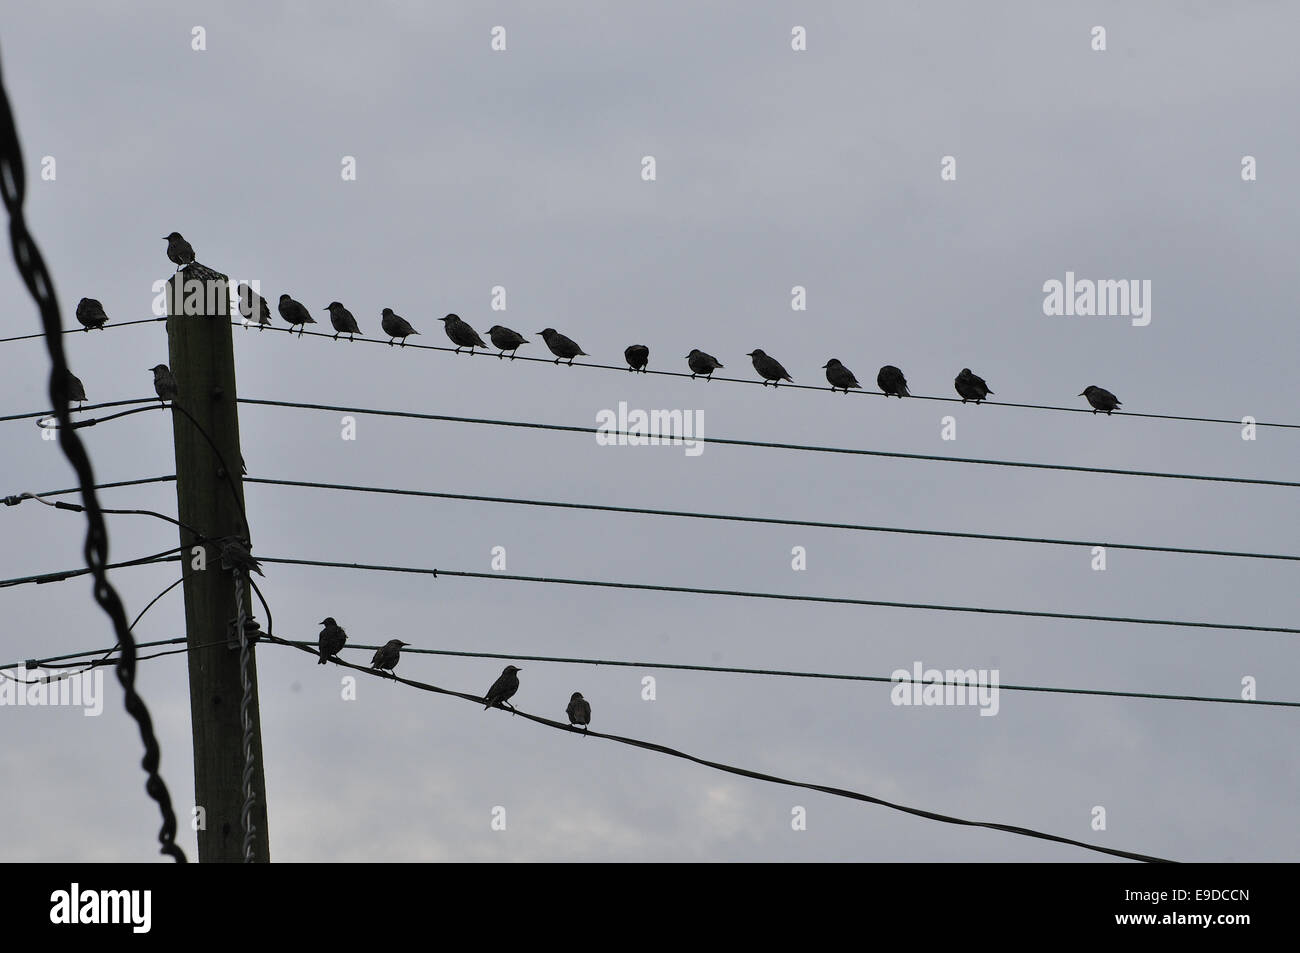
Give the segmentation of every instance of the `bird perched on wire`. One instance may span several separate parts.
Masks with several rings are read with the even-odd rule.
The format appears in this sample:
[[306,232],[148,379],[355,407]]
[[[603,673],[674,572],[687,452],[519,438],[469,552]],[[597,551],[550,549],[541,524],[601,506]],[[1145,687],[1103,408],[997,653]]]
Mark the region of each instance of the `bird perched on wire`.
[[1109,415],[1122,404],[1114,394],[1103,388],[1091,384],[1077,396],[1085,396],[1092,408],[1095,415],[1098,411],[1103,411]]
[[166,400],[174,400],[178,393],[178,386],[175,378],[166,364],[159,364],[149,369],[153,372],[154,378],[153,383],[155,391],[161,402],[165,404]]
[[861,387],[854,374],[837,359],[832,358],[824,367],[827,379],[833,391],[841,388],[847,396],[849,388],[857,388]]
[[108,319],[101,302],[97,299],[83,297],[78,303],[75,313],[77,319],[82,325],[84,330],[101,329]]
[[333,301],[324,310],[329,311],[331,324],[336,332],[333,337],[336,341],[341,333],[348,333],[352,341],[355,334],[361,333],[358,325],[352,313],[339,302]]
[[574,692],[568,704],[566,711],[571,726],[578,725],[583,726],[585,732],[591,720],[591,710],[590,705],[579,692]]
[[629,371],[640,371],[645,372],[648,364],[649,350],[647,346],[643,345],[631,345],[625,349],[624,354],[625,359],[629,366]]
[[698,375],[706,375],[706,379],[710,379],[713,371],[724,367],[715,357],[697,349],[693,349],[686,357],[688,365],[692,372],[692,380]]
[[498,325],[494,325],[487,331],[493,345],[499,348],[499,358],[504,358],[504,351],[510,351],[512,360],[515,358],[518,346],[529,342],[516,332],[508,328]]
[[552,353],[556,355],[555,364],[566,358],[570,366],[576,356],[589,356],[576,342],[552,328],[546,328],[539,332]]
[[242,283],[238,286],[239,302],[238,309],[247,328],[249,323],[256,321],[260,330],[272,323],[269,305],[263,297],[258,294],[246,283]]
[[68,402],[77,401],[79,405],[87,399],[83,383],[80,379],[69,370],[65,369],[64,385],[63,387],[65,398]]
[[963,403],[972,400],[978,403],[984,400],[989,395],[994,393],[989,388],[986,382],[980,377],[971,372],[970,368],[963,368],[960,373],[954,380],[955,389],[962,398]]
[[449,339],[457,346],[455,350],[457,354],[462,347],[469,347],[471,355],[475,347],[487,349],[487,346],[476,331],[456,314],[449,314],[439,320],[443,322],[445,331]]
[[781,380],[794,382],[780,363],[760,349],[756,349],[746,355],[751,357],[754,368],[759,375],[764,378],[763,383],[765,387],[770,381],[774,386],[778,386]]
[[514,712],[514,707],[506,704],[519,689],[519,680],[516,673],[522,670],[514,665],[507,665],[488,691],[484,697],[485,709],[492,707],[508,707]]
[[387,670],[391,673],[400,659],[400,652],[401,648],[410,644],[397,639],[392,639],[379,648],[375,653],[370,667],[377,670]]
[[229,571],[240,570],[247,574],[255,572],[259,575],[265,576],[258,560],[251,555],[251,547],[249,541],[240,537],[232,535],[215,539],[214,543],[219,547],[220,564],[223,570]]
[[174,231],[163,237],[168,243],[166,252],[168,259],[177,266],[177,272],[182,267],[194,262],[195,256],[193,247],[183,237],[179,232]]
[[291,327],[298,326],[300,338],[308,323],[316,323],[305,306],[286,293],[280,296],[278,307],[280,315],[289,323]]
[[325,664],[328,659],[336,657],[347,642],[347,636],[345,630],[337,624],[333,617],[326,617],[320,624],[324,626],[319,635],[318,640],[319,657],[318,664]]
[[908,390],[907,383],[902,371],[898,367],[891,365],[885,365],[880,369],[877,379],[877,384],[885,396],[896,396],[900,398],[907,396],[911,396]]
[[381,314],[381,327],[384,333],[390,336],[388,344],[392,346],[394,338],[402,338],[401,345],[405,346],[405,337],[419,333],[403,318],[395,313],[389,308],[384,308]]

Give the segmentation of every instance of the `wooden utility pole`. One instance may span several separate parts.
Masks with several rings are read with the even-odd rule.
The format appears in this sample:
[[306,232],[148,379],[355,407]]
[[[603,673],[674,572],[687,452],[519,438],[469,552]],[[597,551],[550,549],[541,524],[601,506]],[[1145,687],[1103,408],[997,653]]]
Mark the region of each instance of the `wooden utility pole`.
[[[175,275],[168,287],[168,338],[170,365],[179,389],[175,403],[192,415],[198,426],[178,410],[172,410],[179,520],[210,538],[250,536],[242,511],[243,491],[230,306],[227,278],[195,262]],[[245,798],[240,653],[226,644],[236,613],[234,576],[222,568],[219,548],[208,544],[202,555],[206,568],[196,569],[196,538],[183,527],[180,532],[188,653],[196,805],[205,824],[197,831],[199,862],[240,862],[245,860],[241,816]],[[253,860],[262,863],[270,860],[255,659],[250,660],[252,695],[254,825]],[[252,618],[253,592],[245,584],[245,615]]]

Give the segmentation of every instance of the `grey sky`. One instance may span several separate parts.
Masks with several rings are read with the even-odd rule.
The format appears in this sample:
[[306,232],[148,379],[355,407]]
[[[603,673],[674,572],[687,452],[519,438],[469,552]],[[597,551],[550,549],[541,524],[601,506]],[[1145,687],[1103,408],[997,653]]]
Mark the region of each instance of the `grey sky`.
[[[440,345],[442,314],[519,329],[542,354],[537,328],[555,327],[610,364],[633,342],[649,345],[651,369],[682,369],[693,346],[718,356],[728,376],[753,376],[745,352],[763,347],[801,383],[825,383],[820,366],[837,356],[870,388],[882,363],[899,364],[915,393],[948,396],[962,366],[984,375],[1000,400],[1082,406],[1085,385],[1107,386],[1133,411],[1296,422],[1294,272],[1297,250],[1295,8],[1286,4],[784,3],[687,5],[425,4],[24,5],[7,10],[0,51],[28,167],[28,220],[55,278],[66,326],[81,295],[101,298],[112,322],[149,317],[155,280],[171,275],[160,236],[181,230],[204,263],[320,310],[337,298],[372,336],[389,306]],[[749,781],[364,677],[357,702],[338,701],[340,672],[289,649],[258,653],[273,860],[1094,860],[1097,854]],[[1300,853],[1294,713],[1281,709],[1003,692],[996,718],[969,708],[896,708],[883,685],[523,663],[519,707],[559,719],[573,690],[591,700],[594,727],[676,746],[704,757],[957,814],[1184,860],[1290,860]],[[356,442],[341,441],[338,415],[244,406],[240,425],[249,475],[901,526],[1297,553],[1295,490],[710,446],[696,458],[675,447],[601,447],[589,436],[361,417]],[[487,571],[492,546],[505,546],[511,573],[1296,627],[1300,602],[1293,564],[1111,551],[1106,572],[1091,571],[1087,550],[661,519],[248,486],[248,510],[259,554]],[[1003,683],[1235,696],[1251,674],[1264,698],[1294,698],[1294,636],[785,603],[268,566],[265,587],[281,636],[313,639],[327,614],[365,645],[398,637],[422,647],[889,675],[896,667],[999,668]],[[835,396],[235,331],[240,395],[588,426],[617,403],[703,411],[707,435],[965,456],[1281,479],[1300,473],[1300,435],[1268,428],[1248,443],[1234,426]],[[143,791],[139,739],[110,672],[106,714],[4,708],[6,860],[153,860],[158,811]],[[7,661],[109,645],[113,634],[84,580],[2,590]],[[92,402],[150,395],[148,367],[168,357],[161,324],[64,338]],[[80,566],[84,518],[30,503],[0,511],[0,578]],[[164,777],[180,810],[193,802],[185,660],[142,662],[139,683],[160,732]],[[174,473],[170,425],[156,412],[82,431],[101,482]],[[1043,315],[1043,281],[1078,277],[1150,279],[1153,321]],[[0,424],[0,495],[72,486],[64,457],[27,422]],[[34,340],[0,346],[0,415],[45,408],[45,350]],[[482,693],[504,662],[404,655],[399,674]],[[158,520],[110,516],[111,557],[122,560],[176,544]],[[176,576],[173,566],[119,571],[112,576],[132,615]],[[36,312],[12,266],[0,268],[6,336],[37,330]],[[140,623],[143,640],[183,634],[179,589]],[[175,509],[173,486],[105,491],[104,505]],[[1258,182],[1241,181],[1241,156],[1258,158]],[[808,51],[789,49],[793,25],[808,27]],[[791,286],[807,287],[808,311],[791,311]],[[656,156],[658,181],[641,181],[641,156]],[[957,181],[940,181],[941,156],[956,156]],[[495,24],[507,27],[507,52],[488,49]],[[492,286],[506,286],[508,310],[489,309]],[[808,830],[791,831],[792,806],[808,808]],[[657,701],[640,700],[644,674],[657,676]],[[357,181],[340,180],[342,156],[357,157]],[[945,414],[958,418],[958,440],[939,439]],[[808,571],[791,571],[794,545],[808,548]],[[1107,28],[1107,52],[1089,49],[1095,24]],[[38,161],[55,157],[57,180],[40,181]],[[489,830],[496,805],[507,808],[508,831]],[[206,27],[207,51],[190,50],[193,26]],[[1089,828],[1094,805],[1106,807],[1107,831]]]

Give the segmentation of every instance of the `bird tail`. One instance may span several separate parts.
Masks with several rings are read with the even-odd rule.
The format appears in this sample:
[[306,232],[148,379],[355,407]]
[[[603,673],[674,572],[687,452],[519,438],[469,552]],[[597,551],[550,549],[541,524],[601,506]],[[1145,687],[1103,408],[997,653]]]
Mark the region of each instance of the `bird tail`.
[[325,654],[321,653],[317,663],[322,665],[326,664],[326,659]]

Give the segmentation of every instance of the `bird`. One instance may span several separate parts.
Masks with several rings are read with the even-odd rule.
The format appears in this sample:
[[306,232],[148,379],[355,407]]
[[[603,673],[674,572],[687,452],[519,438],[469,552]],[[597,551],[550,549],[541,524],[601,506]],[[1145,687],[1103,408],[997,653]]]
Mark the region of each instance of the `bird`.
[[625,349],[624,356],[629,366],[629,371],[645,371],[648,364],[649,350],[647,346],[643,345],[631,345]]
[[1092,407],[1094,415],[1100,410],[1110,415],[1118,407],[1122,405],[1114,394],[1103,388],[1094,385],[1090,385],[1077,396],[1085,396]]
[[260,330],[271,324],[271,316],[268,303],[246,283],[242,283],[238,286],[239,300],[239,311],[244,321],[246,327],[255,317]]
[[326,617],[320,624],[324,626],[319,635],[318,639],[319,657],[318,664],[325,664],[329,658],[336,657],[347,642],[347,636],[345,630],[337,624],[333,617]]
[[183,237],[179,232],[174,231],[163,237],[168,242],[166,254],[169,260],[177,265],[177,270],[195,261],[195,255],[193,247]]
[[562,359],[567,359],[570,366],[576,356],[588,356],[576,342],[552,328],[546,328],[539,332],[552,353],[556,355],[555,363],[559,364]]
[[65,369],[64,388],[66,400],[70,402],[74,400],[80,404],[86,400],[86,395],[82,381],[69,370]]
[[292,326],[300,326],[299,335],[300,338],[308,323],[316,323],[305,306],[286,293],[280,296],[278,306],[279,314]]
[[247,539],[233,535],[218,538],[212,542],[218,547],[221,568],[226,571],[241,570],[245,575],[254,572],[262,576],[266,575],[260,567],[260,561],[251,555],[251,545]]
[[693,349],[686,357],[688,365],[692,372],[692,379],[701,374],[706,375],[706,379],[711,379],[713,371],[724,367],[715,357],[697,349]]
[[778,387],[781,380],[794,382],[780,363],[760,349],[756,349],[746,355],[751,357],[754,368],[759,375],[764,378],[764,387],[769,382]]
[[333,301],[324,310],[329,311],[331,324],[335,331],[334,339],[337,340],[340,333],[348,333],[352,341],[355,334],[361,333],[358,325],[352,313],[339,302]]
[[449,314],[439,320],[443,322],[445,331],[449,339],[457,345],[456,349],[457,354],[462,347],[468,347],[472,356],[473,348],[477,347],[486,349],[487,346],[479,335],[470,325],[455,314]]
[[907,396],[911,396],[908,390],[907,383],[902,371],[893,365],[885,365],[880,369],[877,379],[877,384],[885,396],[896,396],[900,398]]
[[78,303],[75,313],[77,319],[82,325],[84,330],[101,329],[108,319],[101,302],[94,298],[83,297]]
[[516,332],[511,329],[498,325],[494,325],[487,331],[493,345],[498,347],[500,351],[498,357],[503,359],[505,350],[511,351],[511,359],[515,358],[518,346],[529,342]]
[[389,308],[384,308],[381,314],[381,326],[384,333],[390,336],[388,344],[392,346],[394,338],[402,338],[401,346],[404,346],[406,337],[418,333],[405,319],[395,313]]
[[591,710],[590,705],[579,692],[574,692],[565,711],[571,725],[581,725],[586,731],[591,719]]
[[166,364],[159,364],[149,369],[154,375],[154,389],[161,402],[165,404],[166,400],[176,398],[178,391],[176,379]]
[[832,391],[842,388],[847,396],[849,388],[857,388],[861,387],[854,374],[837,359],[832,358],[824,367],[827,379],[831,386]]
[[960,373],[954,380],[955,389],[962,398],[963,403],[973,399],[977,403],[984,400],[989,395],[994,393],[989,388],[986,382],[980,377],[971,372],[970,368],[963,368]]
[[410,644],[397,639],[391,639],[376,651],[370,667],[377,670],[382,670],[386,669],[391,673],[400,659],[400,649]]
[[492,707],[509,707],[513,711],[513,706],[506,706],[505,704],[519,689],[519,680],[517,674],[521,669],[512,665],[507,665],[488,691],[484,697],[485,709]]

